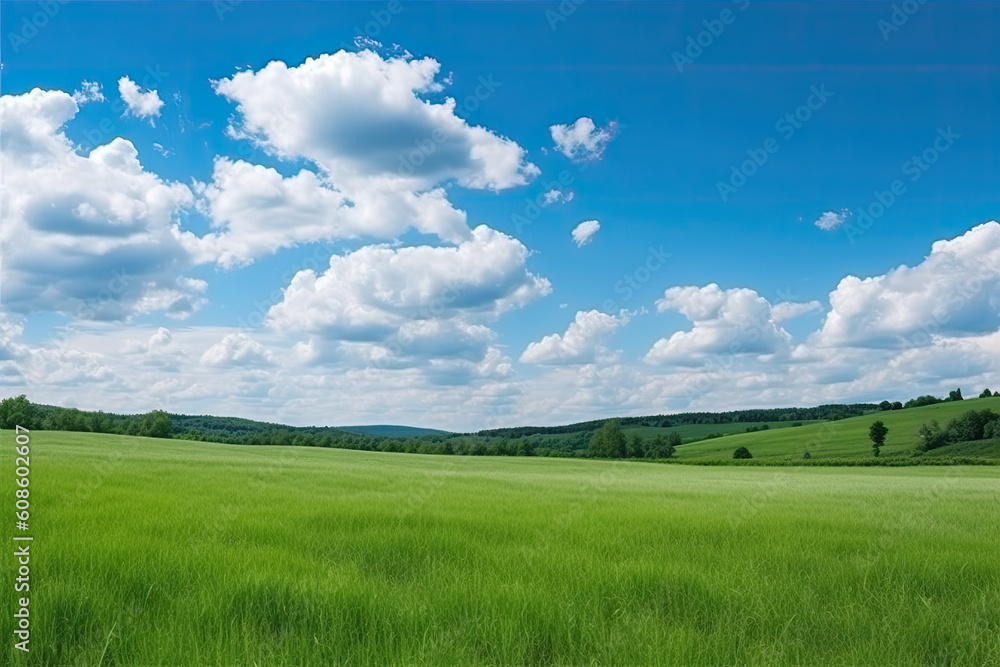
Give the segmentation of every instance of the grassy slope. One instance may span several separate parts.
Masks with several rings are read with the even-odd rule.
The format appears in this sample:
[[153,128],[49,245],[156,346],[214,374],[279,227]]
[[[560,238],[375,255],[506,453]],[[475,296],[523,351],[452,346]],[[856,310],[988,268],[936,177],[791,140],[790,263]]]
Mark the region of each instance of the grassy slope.
[[365,435],[375,435],[391,437],[417,437],[425,435],[446,435],[450,432],[435,429],[398,425],[360,425],[358,426],[339,426],[338,429],[353,433]]
[[[171,665],[434,664],[1000,665],[1000,569],[1000,468],[727,468],[593,461],[401,455],[304,448],[245,447],[76,433],[36,432],[32,442],[32,587],[33,652],[9,664]],[[0,433],[1,469],[13,471],[12,433]],[[13,515],[11,484],[4,481],[3,515]],[[0,559],[5,581],[12,581],[13,558]],[[0,634],[11,638],[12,618],[4,613]]]
[[[666,435],[671,432],[675,431],[680,434],[684,441],[704,438],[709,435],[717,433],[730,434],[746,433],[747,427],[768,424],[770,430],[788,428],[792,428],[792,422],[745,422],[722,424],[685,424],[666,428],[642,426],[622,428],[629,438],[636,433],[645,439],[651,439],[659,435]],[[802,425],[824,423],[820,421],[805,421]]]
[[948,421],[973,409],[979,410],[988,408],[1000,414],[1000,398],[993,397],[937,404],[920,408],[883,412],[831,422],[815,423],[796,428],[739,434],[682,445],[678,450],[678,457],[685,460],[705,458],[729,458],[737,447],[746,446],[755,458],[770,457],[801,459],[806,450],[815,458],[870,456],[871,444],[868,433],[870,425],[877,420],[882,420],[889,429],[882,455],[910,454],[918,440],[917,431],[923,423],[936,419],[943,427]]

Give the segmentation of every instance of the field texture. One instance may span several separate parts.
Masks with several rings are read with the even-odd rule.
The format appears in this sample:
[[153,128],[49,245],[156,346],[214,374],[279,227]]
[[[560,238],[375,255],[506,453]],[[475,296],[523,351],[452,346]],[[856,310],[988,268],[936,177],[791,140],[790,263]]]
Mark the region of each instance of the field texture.
[[[877,468],[717,467],[547,459],[424,456],[313,449],[228,446],[90,434],[32,433],[31,654],[13,651],[11,611],[1,621],[6,664],[63,665],[603,664],[722,665],[1000,665],[1000,467]],[[2,432],[3,471],[13,480],[13,435]],[[14,558],[2,558],[8,601],[13,599]],[[13,487],[4,481],[4,517],[13,530]]]

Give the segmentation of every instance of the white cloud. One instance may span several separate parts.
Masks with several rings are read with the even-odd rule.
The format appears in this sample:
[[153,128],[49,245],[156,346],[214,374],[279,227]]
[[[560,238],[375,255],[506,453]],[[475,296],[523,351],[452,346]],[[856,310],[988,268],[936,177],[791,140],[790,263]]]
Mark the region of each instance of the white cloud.
[[845,223],[850,214],[846,208],[839,212],[833,211],[826,211],[813,223],[820,229],[826,231],[831,231],[837,229]]
[[558,124],[550,126],[549,130],[557,150],[567,157],[572,159],[591,160],[600,159],[607,145],[615,135],[616,125],[613,121],[606,127],[597,127],[592,119],[588,117],[580,117],[572,125]]
[[216,83],[216,91],[238,104],[240,120],[231,130],[232,135],[246,137],[283,157],[303,157],[315,163],[340,187],[352,195],[361,182],[372,180],[392,190],[402,185],[416,192],[453,179],[468,188],[500,190],[529,183],[540,171],[525,159],[527,153],[516,142],[457,117],[453,98],[435,104],[420,96],[439,92],[443,86],[434,80],[441,67],[435,59],[383,58],[371,50],[354,53],[343,51],[307,59],[294,68],[275,60],[257,72],[245,71]]
[[561,190],[557,188],[553,188],[543,193],[543,205],[547,206],[559,203],[567,203],[575,198],[575,192]]
[[78,103],[67,92],[34,90],[19,96],[0,96],[0,122],[3,126],[1,163],[4,179],[0,202],[5,214],[0,236],[4,251],[4,303],[15,312],[54,311],[85,319],[122,319],[139,313],[162,309],[182,318],[202,305],[205,282],[180,277],[180,272],[190,266],[190,257],[173,233],[180,211],[193,205],[193,195],[185,185],[167,182],[142,168],[134,145],[120,137],[93,149],[88,155],[78,155],[61,128],[78,113]]
[[367,246],[346,255],[331,257],[329,269],[321,274],[308,270],[297,273],[283,293],[283,299],[271,308],[266,319],[273,330],[288,333],[304,333],[313,335],[304,356],[329,362],[350,359],[384,367],[405,367],[429,358],[462,357],[469,363],[483,358],[495,334],[484,324],[505,312],[520,307],[552,291],[548,281],[525,270],[528,251],[519,241],[482,225],[473,231],[472,238],[456,247],[425,246],[394,248],[385,245]]
[[868,347],[908,347],[929,344],[933,335],[968,336],[995,332],[1000,324],[1000,223],[988,222],[974,228],[957,238],[935,242],[929,255],[919,264],[913,267],[902,265],[882,275],[864,279],[853,276],[845,277],[830,295],[831,310],[812,342],[818,347],[845,346]]
[[686,316],[693,324],[691,331],[680,331],[657,341],[645,357],[646,361],[653,363],[681,365],[699,365],[712,355],[763,355],[787,352],[790,348],[790,335],[777,324],[770,303],[753,290],[742,288],[723,290],[713,283],[703,287],[690,286],[669,288],[656,306],[660,312],[675,310]]
[[160,98],[156,89],[142,92],[137,84],[128,77],[124,76],[119,79],[118,84],[119,93],[126,106],[126,113],[141,119],[148,118],[151,125],[155,125],[154,119],[159,116],[164,103]]
[[262,345],[245,333],[233,333],[225,336],[217,343],[204,352],[201,358],[201,363],[211,366],[226,366],[230,365],[248,367],[273,364],[274,355]]
[[518,144],[483,127],[473,126],[457,115],[454,99],[431,103],[425,96],[439,93],[443,86],[435,80],[440,65],[431,58],[385,57],[371,51],[343,52],[311,58],[293,68],[277,60],[258,71],[244,71],[215,83],[216,91],[237,104],[238,117],[227,130],[231,136],[244,138],[283,158],[312,162],[316,170],[302,169],[288,178],[271,168],[218,157],[211,182],[198,187],[212,229],[205,235],[183,234],[184,246],[201,261],[214,261],[226,268],[248,264],[263,254],[294,245],[347,238],[395,239],[411,228],[455,245],[471,239],[466,213],[452,206],[444,187],[454,182],[469,188],[499,190],[526,184],[539,173]]
[[812,312],[823,309],[819,301],[814,300],[805,303],[785,302],[781,302],[773,305],[771,309],[771,319],[775,322],[781,322],[799,317]]
[[80,90],[75,91],[72,95],[73,99],[79,106],[90,102],[96,102],[105,101],[106,99],[103,93],[103,89],[100,83],[85,80],[81,82]]
[[596,220],[588,220],[578,224],[572,231],[572,238],[578,247],[589,244],[592,240],[594,236],[601,228],[600,222]]
[[624,311],[617,316],[611,315],[595,310],[578,312],[564,334],[549,334],[539,341],[530,343],[519,358],[522,363],[541,364],[576,364],[593,363],[609,356],[607,349],[603,347],[607,339],[621,326],[626,325],[630,318],[630,314]]
[[183,234],[183,241],[191,253],[201,261],[215,261],[227,268],[250,263],[255,257],[297,244],[355,237],[395,238],[412,227],[426,233],[432,233],[450,242],[459,243],[470,236],[464,211],[457,210],[449,203],[442,188],[416,193],[403,189],[391,190],[379,189],[358,191],[350,198],[309,170],[301,170],[298,174],[285,178],[274,169],[217,157],[212,182],[199,188],[206,214],[212,222],[213,231],[200,237],[190,233]]

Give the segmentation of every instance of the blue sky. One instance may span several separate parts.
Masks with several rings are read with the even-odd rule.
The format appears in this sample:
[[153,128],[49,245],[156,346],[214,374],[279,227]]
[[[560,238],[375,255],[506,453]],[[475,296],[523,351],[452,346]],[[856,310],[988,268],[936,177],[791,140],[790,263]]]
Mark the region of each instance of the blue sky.
[[[295,423],[398,421],[456,429],[631,414],[908,397],[957,385],[997,384],[998,236],[997,216],[1000,139],[997,129],[1000,6],[976,3],[896,3],[391,3],[3,3],[4,217],[0,381],[36,400],[120,411],[164,409],[259,416]],[[398,169],[423,142],[436,169],[405,180]],[[127,290],[102,295],[116,266],[135,276]],[[582,246],[571,234],[585,220],[600,227]],[[535,206],[561,177],[562,201]],[[433,128],[444,128],[449,137],[427,144]]]

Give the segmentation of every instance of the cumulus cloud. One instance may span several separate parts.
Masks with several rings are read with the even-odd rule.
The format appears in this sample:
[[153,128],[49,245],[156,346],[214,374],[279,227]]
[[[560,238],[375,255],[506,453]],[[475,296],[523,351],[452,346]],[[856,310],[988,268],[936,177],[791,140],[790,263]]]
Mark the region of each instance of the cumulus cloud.
[[203,353],[201,363],[211,366],[227,366],[232,365],[244,367],[270,365],[274,360],[273,354],[262,345],[245,333],[233,333],[226,336]]
[[151,125],[155,125],[155,118],[159,116],[164,103],[160,98],[156,90],[141,91],[139,86],[128,77],[123,75],[118,82],[118,88],[122,99],[126,106],[126,113],[141,119],[149,119]]
[[573,200],[575,196],[574,192],[561,190],[557,188],[553,188],[543,193],[543,205],[547,206],[559,203],[566,203]]
[[4,302],[13,312],[55,311],[85,319],[122,319],[139,313],[163,310],[182,318],[203,305],[204,282],[180,276],[190,265],[190,256],[174,234],[180,211],[193,206],[193,195],[187,186],[163,180],[141,167],[135,147],[128,140],[118,137],[84,155],[78,155],[61,128],[79,112],[78,103],[66,92],[34,90],[19,96],[0,96],[0,121],[4,129],[0,142],[0,160],[5,180],[0,199],[5,217],[0,236],[4,249]]
[[580,117],[572,125],[562,124],[557,124],[550,126],[549,131],[557,150],[570,159],[589,160],[596,160],[601,158],[607,145],[614,136],[617,126],[613,121],[606,127],[598,127],[590,117]]
[[822,305],[819,301],[813,300],[805,303],[787,302],[781,302],[773,305],[771,309],[771,319],[776,322],[781,322],[799,317],[822,309]]
[[610,356],[603,343],[621,326],[626,325],[630,318],[630,314],[624,311],[617,316],[611,315],[595,310],[578,312],[564,334],[549,334],[539,341],[530,343],[520,357],[520,362],[535,364],[579,364],[592,363]]
[[656,342],[645,358],[646,362],[679,365],[700,365],[710,355],[745,355],[750,354],[763,355],[787,352],[790,348],[790,335],[777,324],[770,303],[753,290],[742,288],[723,290],[714,283],[703,287],[689,286],[669,288],[657,303],[658,311],[678,311],[692,321],[693,327],[690,331],[679,331]]
[[411,228],[437,236],[450,242],[459,243],[469,237],[465,212],[454,208],[440,187],[417,194],[408,190],[359,190],[349,197],[313,172],[304,169],[292,177],[284,177],[274,169],[242,161],[216,158],[212,182],[200,186],[198,190],[206,214],[212,222],[213,230],[201,237],[189,232],[181,235],[185,246],[199,261],[214,261],[227,268],[248,264],[256,257],[296,244],[355,237],[394,238]]
[[[461,354],[460,349],[470,349],[472,357],[483,354],[494,332],[482,324],[511,309],[518,308],[552,291],[548,281],[526,271],[527,249],[517,240],[482,225],[474,230],[471,239],[455,247],[424,246],[393,248],[386,245],[367,246],[346,255],[331,257],[329,268],[322,275],[310,270],[298,272],[284,291],[282,301],[271,308],[266,319],[273,330],[314,334],[313,354],[329,357],[338,354],[383,355],[384,366],[394,359]],[[334,353],[324,341],[374,344],[352,348],[337,344]]]
[[384,57],[370,50],[352,54],[344,51],[312,58],[295,67],[276,60],[258,71],[246,70],[215,83],[217,92],[237,104],[237,116],[227,130],[231,136],[248,140],[285,160],[305,160],[311,166],[287,178],[274,169],[238,160],[217,158],[212,181],[197,188],[212,229],[206,235],[183,234],[185,248],[201,261],[214,261],[226,268],[248,264],[263,254],[294,245],[347,238],[395,239],[411,228],[455,245],[471,239],[466,213],[450,204],[445,187],[454,182],[466,188],[500,190],[529,183],[539,172],[516,142],[459,118],[453,98],[430,102],[428,95],[441,93],[442,85],[435,80],[441,66],[433,58]]
[[340,187],[352,191],[360,181],[376,181],[384,187],[401,186],[418,192],[451,179],[468,188],[499,190],[529,183],[540,171],[526,159],[526,151],[515,142],[456,116],[456,101],[450,97],[436,103],[421,97],[443,89],[436,79],[441,65],[432,58],[382,57],[373,51],[341,52],[309,58],[294,68],[275,60],[258,71],[244,71],[216,83],[216,91],[237,104],[240,120],[230,128],[233,136],[245,137],[283,157],[302,157],[315,163]]
[[100,83],[84,80],[81,84],[80,89],[76,91],[72,94],[73,99],[78,105],[82,105],[91,102],[105,101],[106,99],[103,93],[103,88]]
[[826,231],[832,231],[842,226],[846,221],[850,213],[846,208],[839,212],[833,211],[827,211],[821,214],[814,224],[820,229]]
[[592,240],[594,236],[601,228],[600,222],[596,220],[588,220],[580,223],[571,231],[572,238],[578,247],[589,244]]
[[863,279],[853,276],[845,277],[830,295],[831,310],[813,341],[816,346],[907,347],[929,344],[934,335],[965,336],[995,332],[1000,324],[1000,224],[991,220],[953,239],[934,242],[929,255],[919,264],[913,267],[902,265],[882,275]]

